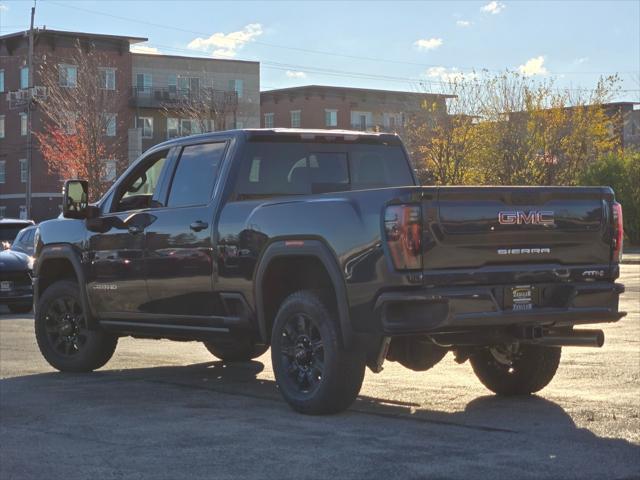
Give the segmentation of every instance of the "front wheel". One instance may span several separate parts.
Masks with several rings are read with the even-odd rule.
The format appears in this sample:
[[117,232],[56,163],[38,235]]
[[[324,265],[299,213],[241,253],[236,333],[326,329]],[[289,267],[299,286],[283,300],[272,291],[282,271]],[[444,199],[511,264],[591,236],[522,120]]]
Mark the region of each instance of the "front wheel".
[[106,364],[113,354],[117,345],[118,337],[100,330],[88,329],[86,314],[83,310],[80,291],[77,283],[65,280],[56,282],[47,288],[39,300],[35,315],[35,333],[38,346],[42,354],[49,364],[58,370],[70,372],[88,372],[99,368]]
[[346,409],[352,404],[359,392],[363,381],[365,369],[365,354],[356,348],[344,348],[336,317],[316,293],[309,291],[298,291],[288,296],[281,305],[276,317],[272,332],[271,351],[273,368],[278,386],[284,398],[295,411],[307,414],[323,414],[336,413]]
[[490,390],[499,395],[511,396],[516,395],[526,395],[537,392],[549,384],[556,372],[559,365],[561,354],[561,348],[526,344],[515,344],[508,346],[500,346],[482,349],[469,358],[474,372],[480,381]]

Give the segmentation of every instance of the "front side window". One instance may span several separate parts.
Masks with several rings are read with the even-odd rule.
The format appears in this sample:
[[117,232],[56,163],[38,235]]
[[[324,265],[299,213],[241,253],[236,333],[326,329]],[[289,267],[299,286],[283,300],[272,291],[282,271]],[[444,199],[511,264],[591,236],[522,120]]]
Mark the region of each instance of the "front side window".
[[59,82],[60,86],[71,88],[75,88],[77,85],[77,66],[61,64],[59,67]]
[[115,78],[116,72],[114,68],[101,68],[100,70],[101,84],[101,88],[107,90],[115,90]]
[[28,67],[22,67],[20,70],[20,89],[24,89],[28,88],[29,84],[29,71]]
[[112,207],[112,211],[120,212],[147,208],[158,207],[163,205],[152,203],[153,196],[158,186],[160,176],[170,150],[165,150],[153,154],[143,160],[139,167],[128,176],[124,180],[117,190],[115,198]]
[[299,128],[301,125],[301,112],[300,110],[290,111],[291,127],[294,128]]
[[153,117],[137,117],[137,128],[142,129],[142,138],[153,138]]
[[215,181],[225,149],[226,143],[220,142],[188,146],[183,148],[174,176],[170,190],[168,202],[168,207],[177,207],[207,204],[211,198]]

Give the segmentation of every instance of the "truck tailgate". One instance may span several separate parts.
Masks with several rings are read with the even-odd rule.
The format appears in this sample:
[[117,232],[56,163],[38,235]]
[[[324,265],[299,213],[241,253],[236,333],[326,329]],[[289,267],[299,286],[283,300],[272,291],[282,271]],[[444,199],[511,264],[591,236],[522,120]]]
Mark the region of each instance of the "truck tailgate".
[[613,191],[604,187],[443,187],[431,192],[430,198],[423,201],[426,219],[424,257],[425,272],[441,269],[453,270],[457,269],[474,270],[482,269],[511,270],[517,274],[519,269],[538,266],[542,270],[567,266],[596,265],[609,268],[611,250],[609,205],[613,200]]

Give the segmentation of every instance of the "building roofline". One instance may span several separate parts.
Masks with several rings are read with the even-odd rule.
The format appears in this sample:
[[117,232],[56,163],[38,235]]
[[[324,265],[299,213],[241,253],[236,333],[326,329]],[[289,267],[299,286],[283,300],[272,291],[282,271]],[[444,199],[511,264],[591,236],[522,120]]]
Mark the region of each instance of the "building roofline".
[[[134,44],[148,41],[148,38],[143,37],[125,36],[85,32],[81,32],[57,30],[48,29],[46,27],[42,28],[37,28],[34,33],[37,35],[49,34],[63,36],[96,38],[106,40],[116,40],[120,41],[125,40],[129,42],[129,44]],[[0,36],[0,40],[4,40],[12,38],[24,37],[28,36],[29,30],[24,30],[3,35]]]
[[188,56],[175,55],[163,54],[162,53],[156,54],[139,52],[131,51],[131,55],[158,58],[170,58],[192,60],[199,60],[208,62],[211,61],[234,62],[239,63],[255,64],[259,65],[261,63],[258,61],[253,61],[232,59],[210,58],[206,57]]
[[285,94],[302,92],[308,90],[321,90],[337,92],[369,93],[374,94],[397,94],[421,96],[432,96],[446,98],[456,98],[456,95],[448,94],[443,94],[423,92],[414,92],[394,90],[374,89],[350,87],[315,85],[308,85],[304,86],[300,86],[269,90],[262,91],[261,94]]

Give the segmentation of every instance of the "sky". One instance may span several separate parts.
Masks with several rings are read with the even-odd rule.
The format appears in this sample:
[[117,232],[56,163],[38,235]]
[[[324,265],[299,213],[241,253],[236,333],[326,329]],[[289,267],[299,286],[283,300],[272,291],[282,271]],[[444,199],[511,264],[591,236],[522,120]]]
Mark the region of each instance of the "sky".
[[[313,84],[415,91],[443,91],[448,80],[484,70],[497,73],[509,69],[540,80],[554,79],[559,88],[592,89],[601,75],[619,74],[621,81],[617,100],[640,101],[640,0],[618,1],[341,1],[201,1],[37,0],[35,24],[52,29],[147,37],[149,41],[136,47],[140,51],[261,61],[261,90]],[[31,0],[0,0],[0,35],[28,28]]]

